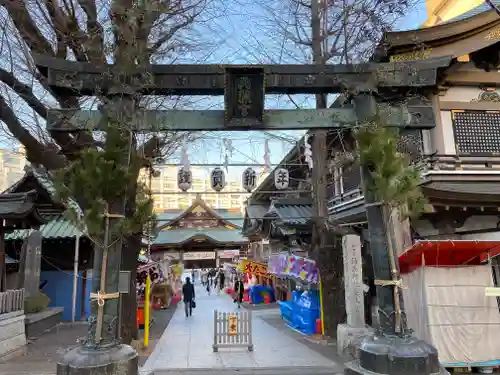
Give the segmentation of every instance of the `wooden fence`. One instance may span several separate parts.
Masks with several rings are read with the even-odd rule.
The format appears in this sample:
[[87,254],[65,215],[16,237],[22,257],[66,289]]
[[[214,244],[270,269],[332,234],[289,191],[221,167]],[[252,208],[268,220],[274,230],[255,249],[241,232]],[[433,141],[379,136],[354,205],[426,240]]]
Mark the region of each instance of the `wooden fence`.
[[214,313],[214,332],[213,351],[217,352],[219,348],[230,347],[247,347],[249,351],[253,351],[252,334],[252,318],[251,311],[234,312],[228,313],[215,310]]
[[24,289],[19,289],[17,290],[9,290],[5,292],[0,293],[0,314],[9,313],[11,312],[24,310]]

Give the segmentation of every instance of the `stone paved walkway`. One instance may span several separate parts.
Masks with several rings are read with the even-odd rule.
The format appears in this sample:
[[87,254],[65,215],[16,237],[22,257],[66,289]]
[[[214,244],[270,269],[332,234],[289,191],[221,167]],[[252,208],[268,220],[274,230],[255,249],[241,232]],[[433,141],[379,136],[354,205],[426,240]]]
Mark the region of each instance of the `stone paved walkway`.
[[268,324],[255,313],[253,319],[253,334],[254,352],[249,352],[242,348],[221,349],[216,353],[212,352],[213,334],[213,310],[230,312],[238,310],[230,297],[224,294],[207,296],[207,292],[197,285],[196,292],[197,307],[193,312],[193,317],[185,318],[183,306],[179,306],[170,323],[143,368],[145,370],[152,370],[159,374],[163,370],[173,370],[239,368],[283,368],[300,367],[329,369],[332,373],[342,372],[342,367],[336,363],[326,358],[277,329]]

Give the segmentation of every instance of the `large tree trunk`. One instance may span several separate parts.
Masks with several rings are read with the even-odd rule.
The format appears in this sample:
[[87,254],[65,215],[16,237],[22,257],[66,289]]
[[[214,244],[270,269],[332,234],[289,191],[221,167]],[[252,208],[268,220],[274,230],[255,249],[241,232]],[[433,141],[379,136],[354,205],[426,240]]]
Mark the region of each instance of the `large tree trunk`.
[[[142,236],[140,232],[124,236],[122,244],[121,271],[130,271],[130,278],[129,293],[122,295],[121,322],[121,329],[122,343],[129,344],[134,340],[138,340],[138,332],[136,322],[137,299],[136,290],[137,259],[140,252]],[[131,218],[135,216],[136,212],[136,206],[137,186],[128,191],[125,212],[126,217]],[[135,173],[135,181],[138,178],[139,172],[138,169]]]
[[340,236],[336,235],[331,232],[326,231],[323,234],[325,241],[316,254],[316,259],[320,274],[322,286],[325,335],[334,338],[336,337],[337,325],[345,322],[345,292],[343,276],[344,276],[342,247],[341,245]]

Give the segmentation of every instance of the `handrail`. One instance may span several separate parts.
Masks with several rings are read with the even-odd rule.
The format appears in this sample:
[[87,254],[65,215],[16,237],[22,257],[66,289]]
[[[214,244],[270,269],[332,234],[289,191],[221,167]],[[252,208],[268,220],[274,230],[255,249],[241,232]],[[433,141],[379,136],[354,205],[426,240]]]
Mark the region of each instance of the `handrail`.
[[[483,155],[474,156],[462,154],[434,154],[430,155],[425,155],[421,163],[423,173],[431,173],[434,171],[486,171],[490,170],[500,171],[500,153],[498,156],[488,155],[481,156]],[[334,196],[328,201],[328,208],[331,209],[336,206],[345,203],[363,195],[361,188],[356,188]]]

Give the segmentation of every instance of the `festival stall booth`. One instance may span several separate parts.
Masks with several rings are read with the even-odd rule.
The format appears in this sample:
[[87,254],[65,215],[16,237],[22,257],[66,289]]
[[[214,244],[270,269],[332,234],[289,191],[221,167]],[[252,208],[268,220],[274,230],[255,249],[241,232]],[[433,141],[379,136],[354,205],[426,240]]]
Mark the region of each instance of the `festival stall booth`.
[[255,305],[264,303],[268,304],[275,301],[274,289],[273,289],[271,276],[268,272],[267,265],[247,260],[241,260],[239,264],[239,271],[243,274],[244,292],[244,296],[243,301]]
[[500,241],[450,241],[419,241],[399,256],[400,270],[404,285],[404,304],[409,328],[413,329],[416,336],[437,347],[441,364],[445,367],[477,367],[481,373],[493,372],[493,367],[500,366],[500,317],[498,301],[494,296],[498,290],[494,285],[492,267],[488,260],[500,253]]
[[297,284],[297,288],[291,294],[291,298],[286,301],[279,301],[281,317],[290,327],[304,334],[310,334],[321,333],[321,298],[318,286],[319,282],[319,274],[316,262],[310,259],[286,253],[271,255],[268,265],[270,273],[279,277],[291,278],[295,280]]
[[172,294],[170,304],[175,305],[181,301],[182,297],[182,275],[184,271],[182,264],[174,264],[169,267],[168,282],[170,286],[171,284],[172,290]]
[[[142,329],[144,326],[144,315],[145,295],[146,283],[147,277],[149,274],[152,290],[156,286],[164,282],[165,280],[164,272],[158,263],[153,261],[144,255],[138,255],[138,264],[136,276],[137,310],[137,326]],[[162,307],[161,302],[160,292],[157,292],[157,298],[152,297],[149,302],[153,308],[158,309]],[[153,292],[151,296],[155,296]]]

